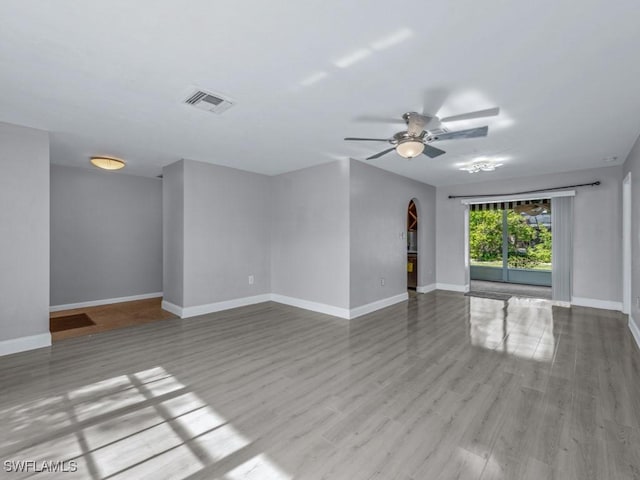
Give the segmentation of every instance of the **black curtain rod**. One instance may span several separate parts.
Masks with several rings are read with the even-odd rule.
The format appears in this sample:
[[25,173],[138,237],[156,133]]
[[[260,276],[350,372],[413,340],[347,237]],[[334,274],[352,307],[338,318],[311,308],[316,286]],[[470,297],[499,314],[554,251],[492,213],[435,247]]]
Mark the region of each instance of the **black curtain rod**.
[[601,184],[600,180],[591,183],[571,185],[569,186],[557,187],[535,190],[511,193],[489,194],[463,195],[449,195],[448,198],[451,199],[464,198],[462,199],[468,198],[502,197],[517,195],[548,192],[558,190],[562,190],[570,188],[582,187],[587,186],[597,186]]

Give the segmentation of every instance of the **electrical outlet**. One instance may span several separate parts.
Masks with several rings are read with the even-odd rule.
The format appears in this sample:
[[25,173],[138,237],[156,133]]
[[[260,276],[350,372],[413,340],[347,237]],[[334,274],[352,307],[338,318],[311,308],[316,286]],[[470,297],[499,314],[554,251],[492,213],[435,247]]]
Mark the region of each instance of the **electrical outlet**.
[[382,277],[381,276],[380,281],[381,286],[385,286],[385,279],[386,278]]
[[254,283],[254,277],[253,275],[249,275],[248,277],[248,281],[249,285],[253,285]]

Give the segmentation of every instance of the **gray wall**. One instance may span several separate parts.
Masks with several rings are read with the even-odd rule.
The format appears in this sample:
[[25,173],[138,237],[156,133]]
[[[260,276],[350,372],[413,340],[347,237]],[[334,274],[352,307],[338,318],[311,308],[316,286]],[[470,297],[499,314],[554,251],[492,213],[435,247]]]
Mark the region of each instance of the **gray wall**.
[[345,159],[272,177],[273,197],[272,248],[271,257],[272,293],[349,309],[349,162]]
[[630,312],[636,326],[640,331],[640,309],[636,300],[640,293],[640,137],[636,142],[624,164],[623,171],[624,169],[623,179],[627,172],[632,172],[632,203],[631,250],[632,257],[631,278],[631,308]]
[[[350,298],[351,308],[363,305],[399,294],[407,292],[407,242],[405,237],[408,205],[411,199],[415,199],[418,211],[418,286],[426,286],[435,283],[435,268],[436,222],[435,217],[436,191],[435,187],[403,177],[355,160],[351,160],[350,175]],[[381,278],[385,278],[385,285],[381,286]]]
[[[182,307],[190,307],[270,293],[270,178],[262,175],[185,159],[182,163],[183,192],[179,189],[180,166],[165,167],[166,179],[171,181],[165,187],[165,205],[170,202],[170,196],[178,197],[178,206],[174,205],[165,213],[167,242],[176,255],[180,255],[180,239],[168,238],[180,234],[180,222],[183,236],[182,303],[176,303]],[[178,259],[176,264],[170,268],[164,283],[172,293],[166,300],[174,303],[171,299],[180,297],[180,278],[174,286],[171,274],[180,276]],[[179,194],[182,193],[183,211],[180,221]],[[254,275],[254,284],[250,285],[247,278]],[[175,225],[175,230],[168,231],[170,225]]]
[[47,132],[0,123],[0,163],[3,169],[0,178],[0,262],[0,341],[21,337],[49,333],[49,140]]
[[574,221],[573,296],[608,301],[621,301],[621,257],[620,253],[621,239],[621,194],[622,166],[605,167],[571,172],[455,186],[437,187],[437,283],[464,285],[464,207],[459,199],[448,199],[447,195],[506,193],[584,183],[600,179],[602,186],[578,188],[574,205]]
[[162,291],[162,182],[156,179],[86,168],[69,167],[53,165],[51,169],[51,306],[131,296]]
[[184,305],[184,181],[184,161],[179,161],[163,168],[162,194],[163,212],[162,232],[163,246],[163,300],[178,306]]

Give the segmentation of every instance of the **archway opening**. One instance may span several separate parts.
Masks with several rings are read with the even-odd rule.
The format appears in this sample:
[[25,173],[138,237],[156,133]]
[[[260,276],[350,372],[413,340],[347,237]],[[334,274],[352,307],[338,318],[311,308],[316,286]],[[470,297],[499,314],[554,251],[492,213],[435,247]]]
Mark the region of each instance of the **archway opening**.
[[407,289],[415,291],[418,284],[418,216],[417,207],[414,201],[412,199],[409,203],[407,211]]

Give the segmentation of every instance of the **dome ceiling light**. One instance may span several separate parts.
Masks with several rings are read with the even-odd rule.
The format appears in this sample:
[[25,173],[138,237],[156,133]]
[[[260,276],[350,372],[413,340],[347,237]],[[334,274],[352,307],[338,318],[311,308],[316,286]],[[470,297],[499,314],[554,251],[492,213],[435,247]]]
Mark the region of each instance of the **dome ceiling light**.
[[421,154],[425,150],[425,145],[421,139],[418,139],[409,137],[400,141],[396,147],[396,151],[400,156],[408,159],[413,158]]
[[110,171],[119,170],[125,167],[126,163],[120,159],[109,157],[91,157],[90,162],[96,167],[106,170]]

